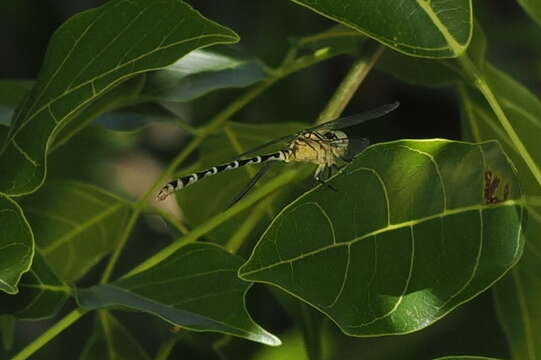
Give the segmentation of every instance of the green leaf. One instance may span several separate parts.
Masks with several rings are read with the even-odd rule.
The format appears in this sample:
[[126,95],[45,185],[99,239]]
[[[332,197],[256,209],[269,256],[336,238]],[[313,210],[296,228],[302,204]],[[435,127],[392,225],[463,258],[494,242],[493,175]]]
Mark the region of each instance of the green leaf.
[[[463,107],[462,112],[465,119],[470,128],[471,136],[477,141],[485,139],[498,139],[515,164],[520,175],[521,185],[528,204],[528,225],[525,230],[526,244],[522,261],[495,288],[496,309],[504,330],[509,341],[513,357],[517,359],[535,359],[541,355],[541,316],[539,316],[539,305],[541,301],[541,242],[539,235],[541,231],[541,203],[534,200],[541,197],[541,189],[521,155],[511,143],[488,105],[479,93],[470,88],[462,87],[460,93]],[[495,94],[507,116],[537,164],[541,164],[541,145],[539,141],[541,137],[541,102],[527,89],[499,70],[487,64],[484,75],[487,82]]]
[[46,185],[38,192],[24,199],[22,203],[36,237],[36,241],[41,253],[61,279],[69,283],[76,281],[101,259],[115,248],[120,235],[131,208],[128,203],[96,187],[81,183],[73,182],[60,182]]
[[367,1],[333,0],[291,0],[294,2],[307,7],[316,12],[353,28],[365,34],[402,53],[413,56],[439,58],[459,56],[465,51],[470,41],[472,30],[472,9],[470,0],[426,0],[404,1],[397,3],[393,0]]
[[12,295],[18,292],[17,285],[23,273],[27,272],[30,268],[34,254],[34,238],[31,227],[28,223],[22,210],[12,199],[0,193],[0,290]]
[[118,84],[136,75],[147,71],[159,69],[171,64],[194,49],[219,43],[230,43],[238,40],[238,36],[230,30],[206,19],[188,5],[177,0],[133,1],[113,0],[98,8],[84,12],[70,19],[56,31],[52,38],[37,82],[30,95],[18,108],[8,135],[0,152],[0,168],[5,169],[0,181],[0,191],[13,195],[22,195],[35,191],[43,182],[46,170],[46,154],[53,139],[61,127],[88,104]]
[[88,309],[94,309],[120,305],[155,315],[173,324],[195,331],[215,331],[242,337],[269,345],[280,345],[279,339],[264,330],[252,320],[245,307],[244,297],[251,284],[238,280],[236,273],[244,259],[227,252],[218,246],[210,244],[191,244],[182,248],[163,261],[148,269],[106,285],[97,286],[79,291],[78,300],[81,306]]
[[541,3],[537,0],[517,0],[518,2],[529,15],[540,25],[541,25]]
[[[315,307],[328,316],[347,334],[355,336],[403,334],[424,328],[489,287],[507,272],[519,259],[523,246],[520,235],[523,218],[523,201],[514,169],[496,141],[476,144],[439,140],[406,140],[378,144],[367,149],[349,166],[329,182],[337,191],[322,186],[308,192],[285,208],[274,220],[260,240],[249,259],[238,271],[242,279],[275,285]],[[488,195],[485,190],[487,171],[502,181]],[[509,186],[508,200],[503,201],[503,188]]]
[[142,95],[145,98],[153,100],[187,102],[215,90],[234,87],[246,87],[264,79],[266,75],[262,63],[254,59],[250,59],[228,54],[227,52],[221,53],[214,50],[195,50],[173,64],[162,70],[150,73]]
[[58,134],[54,138],[54,140],[47,153],[52,153],[67,142],[76,134],[88,125],[95,119],[102,115],[138,98],[140,92],[145,81],[145,76],[141,75],[124,82],[99,97],[88,106],[81,111],[72,119],[59,129]]
[[[429,87],[442,87],[470,80],[465,75],[455,59],[428,59],[411,57],[397,52],[385,51],[377,64],[378,69],[385,71],[400,80],[411,84]],[[485,61],[486,43],[486,39],[483,31],[479,24],[475,22],[474,32],[466,54],[480,69]]]
[[149,357],[139,343],[113,315],[103,310],[99,315],[99,321],[96,321],[96,330],[85,346],[79,360],[92,360],[96,359],[117,360],[149,360]]
[[21,319],[30,319],[35,320],[52,317],[56,314],[67,299],[71,291],[56,275],[44,260],[40,254],[36,252],[31,269],[23,275],[19,284],[20,292],[16,295],[8,295],[4,294],[0,295],[0,312],[13,315]]

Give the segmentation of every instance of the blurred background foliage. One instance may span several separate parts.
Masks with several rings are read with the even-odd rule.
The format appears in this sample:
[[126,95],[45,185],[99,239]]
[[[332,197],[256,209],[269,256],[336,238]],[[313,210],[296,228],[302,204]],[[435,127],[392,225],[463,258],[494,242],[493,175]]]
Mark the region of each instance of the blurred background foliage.
[[[325,320],[325,353],[330,359],[427,359],[448,354],[472,354],[509,358],[509,350],[493,309],[492,293],[488,291],[427,329],[407,336],[360,339],[343,336],[330,321]],[[140,169],[158,172],[162,163],[170,160],[182,146],[183,136],[179,131],[157,127],[121,134],[113,134],[97,127],[90,127],[78,135],[77,140],[66,145],[71,150],[52,155],[49,179],[62,178],[68,171],[71,178],[107,182],[114,163],[116,185],[126,192],[135,194],[150,185],[151,179],[145,179]],[[258,322],[280,337],[287,346],[269,349],[240,339],[222,340],[221,335],[178,332],[172,332],[165,323],[145,315],[114,313],[117,320],[132,332],[140,344],[150,353],[155,352],[155,344],[168,337],[180,339],[171,358],[200,359],[218,359],[220,352],[240,360],[254,354],[256,359],[300,359],[305,356],[299,329],[292,327],[296,304],[281,307],[276,299],[288,303],[284,295],[271,294],[268,288],[256,284],[248,296],[248,308]],[[399,138],[424,138],[435,137],[461,139],[458,99],[449,88],[431,89],[407,85],[376,69],[371,72],[347,108],[345,114],[354,113],[396,100],[401,102],[400,114],[391,114],[390,121],[371,123],[366,126],[367,136],[374,142]],[[277,66],[288,48],[289,40],[323,31],[335,23],[289,1],[237,0],[189,0],[190,4],[209,18],[234,30],[240,35],[241,40],[236,46],[240,52],[259,59],[269,66]],[[74,14],[106,2],[95,0],[5,0],[0,3],[0,79],[35,79],[42,63],[48,40],[56,28]],[[474,12],[487,37],[487,59],[531,90],[536,96],[541,96],[541,29],[528,17],[514,0],[486,1],[474,1]],[[352,63],[352,57],[340,56],[300,71],[278,83],[234,117],[235,121],[250,123],[291,121],[308,122],[317,117]],[[170,241],[167,233],[156,234],[156,217],[141,218],[117,269],[118,274],[130,269],[127,264],[137,263]],[[86,340],[96,332],[93,317],[87,316],[48,344],[46,350],[38,352],[32,359],[74,359],[79,356]],[[244,90],[228,89],[214,92],[180,107],[180,112],[193,124],[204,123]],[[40,322],[18,321],[13,343],[3,334],[1,355],[8,348],[21,348],[25,342],[41,333],[66,313],[62,312],[58,317]],[[82,279],[81,285],[94,284],[103,267],[99,266]]]

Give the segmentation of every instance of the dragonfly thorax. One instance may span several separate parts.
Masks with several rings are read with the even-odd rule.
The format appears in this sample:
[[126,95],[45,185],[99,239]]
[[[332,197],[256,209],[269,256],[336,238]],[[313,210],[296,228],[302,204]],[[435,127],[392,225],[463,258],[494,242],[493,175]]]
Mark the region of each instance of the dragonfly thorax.
[[344,132],[337,130],[323,130],[301,133],[291,142],[287,150],[285,162],[308,162],[327,167],[336,163],[339,159],[344,157],[348,146],[348,140],[347,136]]

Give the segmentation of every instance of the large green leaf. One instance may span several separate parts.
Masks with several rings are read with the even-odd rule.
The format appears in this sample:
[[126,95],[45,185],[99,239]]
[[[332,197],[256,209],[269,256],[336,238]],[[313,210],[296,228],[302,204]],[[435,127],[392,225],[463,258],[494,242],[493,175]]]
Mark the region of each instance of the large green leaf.
[[99,321],[96,321],[96,330],[85,346],[79,360],[92,360],[96,359],[111,360],[149,360],[149,357],[139,343],[115,317],[108,312],[104,311],[99,313]]
[[469,43],[472,31],[472,9],[470,0],[412,0],[397,2],[393,0],[376,0],[362,1],[340,0],[291,0],[321,14],[344,24],[350,26],[396,50],[409,55],[415,56],[440,58],[445,57],[457,57],[465,51]]
[[[471,136],[477,141],[487,139],[499,139],[516,166],[520,175],[522,188],[528,202],[528,224],[524,235],[527,241],[522,260],[501,283],[495,287],[496,305],[499,317],[511,346],[514,359],[537,359],[541,354],[541,236],[541,204],[534,199],[541,197],[541,189],[525,162],[520,152],[511,144],[491,110],[480,94],[467,86],[460,91],[463,108],[462,112],[469,127]],[[541,137],[541,102],[527,89],[502,72],[487,64],[484,75],[509,119],[537,164],[541,164],[541,145],[539,141]]]
[[[305,194],[285,208],[275,219],[260,240],[249,259],[238,272],[244,280],[273,284],[314,306],[327,315],[347,334],[358,336],[407,333],[426,327],[492,285],[514,265],[522,253],[521,229],[523,218],[523,200],[514,168],[496,142],[475,144],[440,140],[405,140],[378,144],[367,149],[348,167],[329,182],[338,192],[325,187],[319,187]],[[498,186],[490,186],[490,192],[486,192],[488,172],[502,181]],[[504,189],[508,188],[508,199],[504,201]]]
[[5,195],[0,194],[0,290],[12,294],[18,293],[17,285],[23,273],[27,272],[30,268],[34,254],[34,236],[22,210],[18,204]]
[[74,282],[82,276],[104,256],[114,249],[116,245],[130,210],[130,205],[124,201],[96,187],[76,182],[60,182],[46,185],[38,192],[24,199],[21,204],[28,216],[29,221],[35,234],[37,244],[42,254],[61,279],[69,283]]
[[34,257],[31,269],[23,275],[19,284],[20,292],[16,295],[10,295],[4,294],[0,295],[0,312],[12,315],[22,319],[31,319],[35,320],[54,316],[67,299],[71,291],[54,273],[38,252]]
[[254,59],[244,58],[234,54],[222,53],[213,50],[195,50],[173,64],[162,70],[150,73],[142,93],[142,97],[162,101],[173,101],[186,102],[201,96],[213,90],[232,87],[245,87],[264,79],[266,75],[262,63]]
[[[384,71],[405,82],[426,87],[439,87],[448,86],[465,81],[469,81],[469,79],[455,59],[432,59],[416,58],[395,52],[387,51],[382,56],[377,65],[379,69]],[[475,21],[474,32],[466,54],[462,55],[469,57],[477,65],[481,68],[485,61],[486,43],[486,39],[483,31],[479,24]]]
[[42,183],[45,177],[47,148],[58,131],[80,110],[113,87],[137,74],[167,66],[194,49],[218,43],[230,43],[238,40],[237,35],[228,29],[208,20],[188,5],[178,0],[133,0],[129,1],[113,0],[100,7],[74,16],[58,29],[52,38],[38,80],[31,93],[20,105],[14,117],[10,131],[0,150],[0,168],[4,169],[0,182],[0,191],[13,195],[22,195],[36,190]]
[[239,280],[236,273],[244,259],[227,252],[220,247],[212,244],[191,244],[182,248],[163,261],[148,269],[121,279],[109,284],[97,286],[79,291],[78,300],[81,306],[90,309],[95,309],[111,306],[123,306],[156,315],[173,324],[195,331],[215,331],[242,337],[269,345],[280,345],[279,339],[267,332],[253,321],[245,308],[244,297],[251,284]]

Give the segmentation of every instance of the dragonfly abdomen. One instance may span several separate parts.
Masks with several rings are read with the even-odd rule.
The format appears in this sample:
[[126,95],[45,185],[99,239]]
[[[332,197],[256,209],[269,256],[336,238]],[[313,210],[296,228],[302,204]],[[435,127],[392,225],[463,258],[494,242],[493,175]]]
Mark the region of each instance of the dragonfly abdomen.
[[172,181],[163,186],[156,197],[159,200],[165,200],[169,194],[189,186],[202,179],[225,171],[232,170],[248,165],[262,163],[270,161],[284,161],[286,158],[285,150],[269,154],[256,156],[248,159],[237,160],[224,164],[212,167],[208,169],[185,176]]

